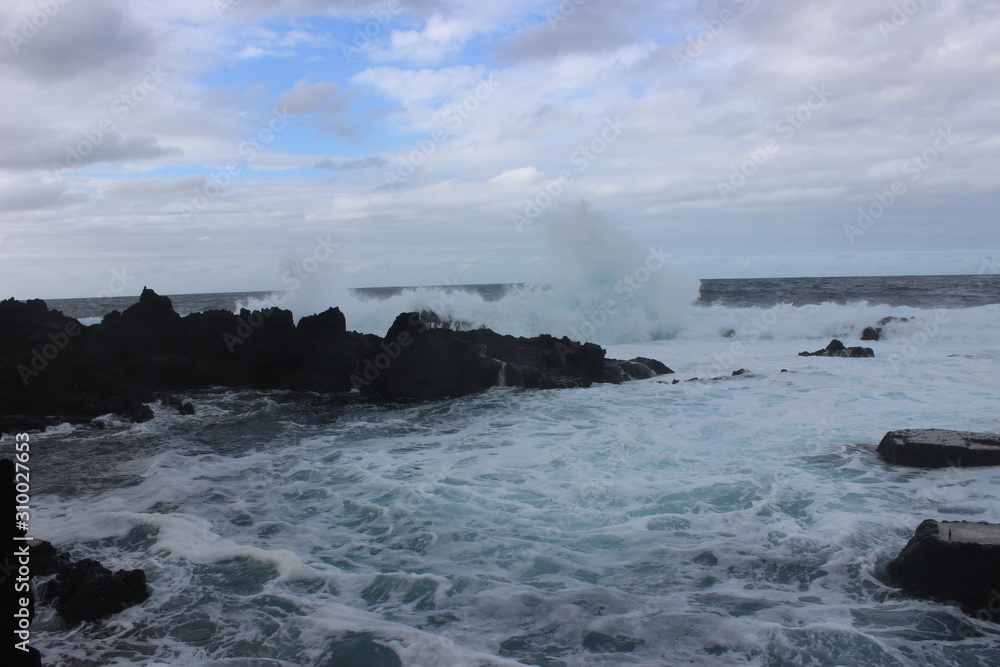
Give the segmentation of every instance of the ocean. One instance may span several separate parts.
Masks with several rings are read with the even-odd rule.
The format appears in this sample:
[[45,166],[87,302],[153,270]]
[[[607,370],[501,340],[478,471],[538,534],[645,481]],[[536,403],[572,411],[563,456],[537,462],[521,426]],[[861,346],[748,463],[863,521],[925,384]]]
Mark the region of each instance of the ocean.
[[[677,373],[649,380],[560,391],[501,387],[461,399],[391,404],[356,395],[327,396],[214,388],[189,394],[197,413],[187,417],[155,404],[156,419],[139,425],[104,417],[102,427],[62,425],[32,436],[32,534],[111,567],[145,569],[153,596],[98,625],[66,630],[44,608],[31,631],[47,665],[330,665],[367,667],[400,664],[410,667],[697,665],[999,665],[1000,621],[967,616],[954,607],[903,595],[886,582],[885,569],[924,518],[1000,522],[1000,477],[993,468],[910,469],[884,464],[873,447],[889,429],[930,427],[1000,431],[1000,279],[998,275],[693,281],[642,257],[595,271],[560,269],[564,280],[530,285],[460,286],[350,290],[307,285],[293,293],[202,294],[172,297],[179,312],[282,305],[300,317],[339,305],[351,329],[382,334],[400,311],[431,310],[463,325],[519,335],[561,334],[602,344],[614,358],[653,357]],[[52,301],[48,304],[89,323],[137,297]],[[822,348],[833,338],[874,348],[873,359],[798,357],[797,352]],[[861,331],[888,316],[880,341],[859,343]]]

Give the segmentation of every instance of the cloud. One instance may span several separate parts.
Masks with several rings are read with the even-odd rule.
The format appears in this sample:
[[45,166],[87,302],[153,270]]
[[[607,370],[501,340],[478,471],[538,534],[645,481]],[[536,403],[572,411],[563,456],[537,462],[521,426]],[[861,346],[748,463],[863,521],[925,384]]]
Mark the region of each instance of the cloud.
[[372,168],[380,168],[388,165],[389,161],[383,157],[373,156],[366,157],[347,160],[335,160],[328,158],[314,165],[315,168],[339,171],[351,171]]
[[5,187],[0,194],[0,210],[13,212],[18,211],[30,211],[59,209],[89,201],[89,197],[81,192],[69,192],[67,184],[56,182],[44,182],[20,181],[14,185]]
[[[493,279],[522,280],[543,253],[529,229],[519,235],[510,218],[567,173],[560,200],[588,199],[644,242],[670,246],[677,256],[724,258],[699,270],[740,272],[740,265],[794,272],[788,258],[811,252],[892,255],[903,248],[953,254],[1000,245],[995,223],[1000,167],[998,120],[1000,63],[995,56],[1000,10],[989,0],[919,2],[919,11],[893,18],[893,3],[832,3],[822,0],[673,2],[630,0],[617,3],[443,0],[404,1],[383,23],[375,17],[386,1],[244,0],[220,18],[209,1],[184,0],[168,3],[71,0],[16,54],[9,47],[0,58],[5,94],[0,100],[0,178],[5,182],[0,282],[55,283],[55,274],[18,259],[18,252],[62,267],[85,253],[147,257],[166,276],[175,262],[212,264],[212,279],[237,290],[241,280],[263,281],[267,259],[328,230],[352,249],[353,282],[442,282],[464,267]],[[906,179],[906,193],[851,246],[842,228],[897,179]],[[185,222],[177,208],[233,160],[244,166],[202,212]],[[45,173],[107,118],[115,123],[60,182]],[[241,142],[266,125],[275,108],[285,108],[293,122],[242,163]],[[169,75],[123,118],[111,109],[159,63]],[[338,47],[367,25],[379,27],[370,44],[348,61]],[[950,127],[957,140],[923,169],[913,166],[930,153],[938,129]],[[38,7],[34,0],[14,0],[0,11],[8,29]],[[601,133],[617,118],[625,129],[610,142]],[[196,271],[188,280],[194,292],[212,289]],[[813,87],[826,87],[830,99],[810,106]],[[387,188],[383,171],[407,174],[401,183]],[[485,78],[496,82],[495,90],[476,95]],[[718,183],[739,185],[723,199]]]
[[300,80],[277,99],[276,106],[293,115],[311,117],[304,121],[309,125],[319,128],[322,132],[357,140],[361,133],[359,125],[352,119],[346,117],[345,112],[351,104],[352,96],[348,94],[341,94],[341,86],[334,82],[321,82],[313,83],[306,77]]
[[107,198],[127,200],[145,200],[165,198],[174,198],[178,195],[185,196],[192,190],[204,186],[205,178],[198,176],[187,176],[179,178],[138,178],[112,182],[103,189],[102,195]]
[[620,48],[635,41],[635,34],[615,5],[608,3],[588,2],[578,5],[570,0],[554,6],[546,20],[500,41],[495,47],[495,54],[501,61],[507,63],[536,60],[545,60],[573,54],[592,54]]
[[343,100],[336,99],[341,89],[340,85],[334,82],[324,82],[312,83],[307,77],[300,80],[290,89],[278,98],[277,105],[286,109],[290,114],[299,115],[321,114],[340,111],[343,107]]
[[[148,60],[156,50],[150,29],[134,19],[128,4],[107,0],[89,0],[85,2],[49,3],[55,10],[46,10],[38,3],[20,3],[8,7],[2,20],[10,27],[7,33],[11,48],[0,49],[0,62],[20,73],[44,81],[62,81],[97,71],[104,71],[123,61],[134,60]],[[39,16],[50,17],[43,23]]]
[[427,64],[437,62],[457,52],[460,47],[476,33],[475,25],[459,18],[436,15],[430,18],[422,30],[395,30],[391,32],[388,47],[373,54],[373,60],[381,61],[407,60],[420,64]]
[[181,153],[180,148],[160,146],[156,137],[137,135],[121,136],[115,133],[105,135],[94,128],[90,134],[64,137],[58,139],[36,135],[30,139],[18,141],[7,150],[0,154],[0,168],[19,170],[52,169],[59,171],[102,163],[126,163],[156,159]]

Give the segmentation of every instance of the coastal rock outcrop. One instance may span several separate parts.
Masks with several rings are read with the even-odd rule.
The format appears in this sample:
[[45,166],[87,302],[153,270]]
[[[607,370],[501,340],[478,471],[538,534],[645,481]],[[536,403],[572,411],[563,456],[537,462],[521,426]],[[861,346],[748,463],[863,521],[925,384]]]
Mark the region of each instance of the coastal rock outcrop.
[[214,386],[291,390],[324,393],[358,390],[392,399],[421,399],[463,395],[499,385],[545,388],[589,386],[593,382],[617,383],[672,372],[663,363],[651,359],[609,360],[600,346],[544,335],[526,339],[506,336],[487,330],[448,326],[431,313],[402,313],[384,337],[348,331],[343,313],[337,307],[302,319],[296,324],[291,311],[273,308],[235,313],[216,309],[180,317],[169,298],[144,288],[139,301],[122,312],[113,311],[90,327],[49,308],[40,300],[21,302],[9,299],[0,303],[0,401],[7,407],[0,417],[0,431],[35,430],[60,422],[85,423],[109,412],[136,423],[155,417],[148,404],[159,400],[183,414],[193,414],[195,405],[172,398],[172,394]]
[[851,358],[868,358],[876,356],[871,348],[858,346],[850,347],[846,347],[839,339],[833,339],[826,348],[812,352],[802,351],[798,356],[842,357]]
[[955,602],[967,613],[985,621],[1000,623],[1000,544],[1000,524],[965,522],[943,522],[927,519],[918,526],[913,536],[895,559],[886,566],[891,582],[910,594],[945,602]]
[[[144,570],[138,569],[113,572],[95,560],[87,559],[75,562],[48,542],[26,539],[24,526],[15,523],[15,508],[19,503],[15,493],[15,461],[0,458],[0,558],[3,565],[12,569],[0,573],[0,606],[5,612],[0,622],[5,631],[8,644],[4,647],[8,658],[4,665],[40,665],[40,653],[27,645],[31,623],[36,613],[35,578],[56,575],[39,588],[38,602],[53,605],[59,617],[72,626],[84,621],[101,620],[147,599],[149,594]],[[18,642],[9,643],[16,637],[23,639],[24,649],[7,650]]]
[[1000,433],[982,433],[941,429],[903,429],[888,432],[878,445],[877,452],[882,459],[892,464],[929,468],[991,466],[1000,464]]
[[40,596],[43,602],[53,604],[59,617],[70,625],[101,620],[146,600],[149,596],[145,572],[140,569],[112,571],[94,559],[85,559],[60,566],[55,578],[41,587]]
[[591,343],[579,343],[564,337],[560,339],[547,335],[525,338],[499,334],[488,329],[462,331],[436,326],[434,320],[413,311],[399,315],[380,343],[378,354],[361,362],[351,381],[361,391],[395,399],[424,399],[464,395],[499,385],[532,388],[556,388],[585,387],[597,382],[618,383],[673,372],[659,361],[641,358],[625,361],[605,359],[605,349]]

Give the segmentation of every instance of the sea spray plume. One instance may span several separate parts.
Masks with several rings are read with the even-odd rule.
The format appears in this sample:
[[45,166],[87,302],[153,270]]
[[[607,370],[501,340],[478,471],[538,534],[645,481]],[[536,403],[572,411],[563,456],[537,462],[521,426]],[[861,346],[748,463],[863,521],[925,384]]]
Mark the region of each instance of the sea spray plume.
[[683,325],[697,294],[697,281],[680,275],[668,266],[669,256],[661,247],[644,247],[584,201],[559,207],[542,220],[549,261],[546,272],[496,301],[487,301],[477,294],[458,290],[416,289],[382,303],[382,309],[393,312],[432,311],[443,321],[460,322],[467,328],[485,327],[501,333],[527,337],[548,334],[580,341],[608,344],[645,341],[674,336]]
[[669,256],[662,247],[645,247],[585,201],[562,206],[545,219],[544,226],[551,264],[548,274],[535,281],[528,290],[540,304],[539,320],[548,320],[548,333],[568,335],[572,338],[607,344],[644,341],[672,337],[682,327],[688,311],[697,296],[697,281],[681,275],[668,266]]
[[296,320],[322,312],[346,299],[347,291],[340,285],[337,258],[341,244],[337,243],[330,234],[317,236],[313,244],[292,250],[279,259],[282,288],[262,298],[250,298],[237,303],[236,308],[261,309],[275,307],[291,310]]
[[329,276],[311,277],[300,288],[279,296],[281,303],[255,302],[246,307],[278,306],[292,310],[297,319],[338,305],[346,315],[349,329],[382,335],[400,312],[432,312],[443,322],[462,323],[463,328],[485,327],[500,333],[529,337],[545,334],[602,344],[637,342],[673,337],[684,325],[698,292],[698,281],[679,274],[669,266],[669,254],[661,247],[645,247],[583,200],[556,208],[542,222],[549,260],[545,273],[494,302],[475,292],[456,288],[461,281],[447,275],[442,281],[447,287],[413,288],[383,300],[366,301],[346,290],[336,290]]

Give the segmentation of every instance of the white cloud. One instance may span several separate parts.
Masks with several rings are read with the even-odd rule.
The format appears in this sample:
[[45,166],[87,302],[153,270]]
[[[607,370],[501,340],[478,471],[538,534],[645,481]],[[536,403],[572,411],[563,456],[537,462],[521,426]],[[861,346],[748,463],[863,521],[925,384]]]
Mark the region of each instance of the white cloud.
[[[645,241],[675,247],[675,254],[718,258],[713,272],[770,265],[793,271],[787,257],[819,251],[869,257],[930,259],[920,251],[961,254],[1000,245],[996,225],[1000,89],[988,83],[1000,79],[1000,12],[992,1],[963,0],[929,3],[887,33],[893,3],[757,2],[744,14],[737,3],[587,2],[561,20],[550,21],[557,3],[406,2],[379,24],[385,2],[245,1],[220,19],[206,2],[86,2],[73,0],[25,45],[0,57],[5,92],[0,108],[3,243],[0,247],[0,282],[55,295],[130,257],[165,277],[177,263],[213,262],[212,285],[194,271],[186,290],[240,289],[243,281],[277,281],[281,273],[248,269],[306,243],[320,228],[344,237],[356,283],[444,282],[452,271],[469,272],[469,281],[526,279],[541,251],[538,237],[515,230],[510,218],[563,171],[571,176],[562,199],[586,198]],[[176,208],[238,153],[245,135],[266,124],[275,106],[286,106],[295,122],[196,216],[185,222]],[[897,179],[907,190],[870,230],[850,243],[842,227]],[[108,120],[114,123],[74,169],[58,178],[50,166]],[[337,45],[373,20],[380,30],[356,61],[346,60]],[[122,116],[115,103],[140,85],[151,65],[167,74]],[[7,3],[0,13],[1,25],[15,27],[34,2]],[[950,127],[957,140],[944,151],[931,152],[939,129]],[[601,135],[608,121],[618,118],[625,129],[611,140]],[[829,100],[808,106],[816,86],[828,88]],[[388,189],[386,175],[404,173],[403,183]],[[712,32],[727,8],[735,18]],[[760,149],[770,141],[778,147],[762,159]],[[719,183],[735,187],[723,200]]]

